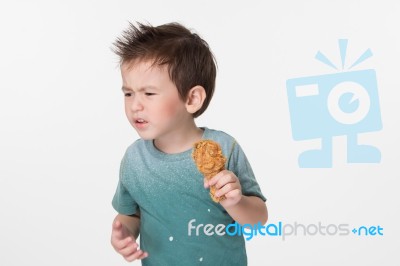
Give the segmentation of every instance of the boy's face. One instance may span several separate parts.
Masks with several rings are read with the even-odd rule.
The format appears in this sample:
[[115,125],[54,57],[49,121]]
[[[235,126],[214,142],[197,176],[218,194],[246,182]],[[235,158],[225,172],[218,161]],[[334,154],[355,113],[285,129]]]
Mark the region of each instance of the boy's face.
[[183,127],[185,122],[189,121],[191,114],[187,112],[184,102],[180,98],[176,86],[170,79],[166,66],[151,66],[151,61],[140,61],[130,65],[124,64],[121,67],[121,71],[123,83],[122,89],[125,96],[125,109],[126,115],[130,123],[138,133],[141,138],[146,139],[166,139],[179,129]]

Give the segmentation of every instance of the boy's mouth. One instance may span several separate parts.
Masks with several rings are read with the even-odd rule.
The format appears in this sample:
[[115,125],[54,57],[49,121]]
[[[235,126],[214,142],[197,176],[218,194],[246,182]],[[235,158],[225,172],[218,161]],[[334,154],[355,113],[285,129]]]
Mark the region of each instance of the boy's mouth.
[[148,123],[146,120],[142,119],[135,119],[135,124],[139,125],[143,125]]

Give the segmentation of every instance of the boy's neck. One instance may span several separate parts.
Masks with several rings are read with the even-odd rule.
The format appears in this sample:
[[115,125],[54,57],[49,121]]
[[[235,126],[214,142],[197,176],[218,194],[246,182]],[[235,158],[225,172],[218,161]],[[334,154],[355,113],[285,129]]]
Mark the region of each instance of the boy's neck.
[[159,150],[165,153],[170,154],[174,154],[183,152],[188,150],[192,148],[194,143],[198,141],[202,138],[203,134],[203,130],[197,127],[193,121],[193,124],[177,129],[169,135],[161,139],[155,139],[154,144],[157,148]]

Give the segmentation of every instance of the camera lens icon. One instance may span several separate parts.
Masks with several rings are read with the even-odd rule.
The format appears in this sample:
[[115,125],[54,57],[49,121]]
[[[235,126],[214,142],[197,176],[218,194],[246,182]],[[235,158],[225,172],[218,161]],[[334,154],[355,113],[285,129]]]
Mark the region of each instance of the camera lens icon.
[[329,113],[336,121],[342,124],[355,124],[363,120],[367,115],[370,109],[370,98],[368,93],[365,88],[358,83],[349,81],[345,81],[347,82],[342,82],[335,86],[331,91],[328,96],[327,105]]

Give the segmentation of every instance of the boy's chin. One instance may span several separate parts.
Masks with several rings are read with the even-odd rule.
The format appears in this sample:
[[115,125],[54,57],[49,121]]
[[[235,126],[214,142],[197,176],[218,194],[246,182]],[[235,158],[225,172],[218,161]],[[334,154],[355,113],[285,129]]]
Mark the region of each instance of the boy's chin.
[[144,137],[140,136],[142,138],[140,139],[147,140],[154,140],[154,139],[150,137],[146,137],[142,136]]
[[153,140],[154,138],[153,137],[146,134],[141,134],[138,132],[137,132],[140,138],[144,140]]

